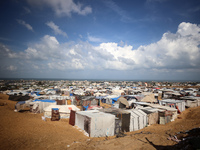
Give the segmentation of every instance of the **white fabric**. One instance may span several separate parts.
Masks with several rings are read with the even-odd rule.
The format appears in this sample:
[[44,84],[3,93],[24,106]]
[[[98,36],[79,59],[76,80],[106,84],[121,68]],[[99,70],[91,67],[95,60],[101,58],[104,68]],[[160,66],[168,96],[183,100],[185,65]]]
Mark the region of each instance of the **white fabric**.
[[44,116],[50,118],[51,118],[52,108],[57,108],[59,109],[60,117],[63,118],[68,118],[70,114],[71,109],[72,110],[76,111],[80,111],[81,110],[74,105],[51,105],[45,108],[44,109]]
[[92,111],[84,111],[76,112],[76,118],[75,125],[76,125],[83,130],[84,130],[84,124],[87,118],[88,119],[89,117],[90,121],[90,125],[89,123],[88,127],[90,131],[90,137],[99,137],[112,136],[114,135],[115,121],[115,117],[114,115],[101,112],[97,111],[99,110],[94,110]]

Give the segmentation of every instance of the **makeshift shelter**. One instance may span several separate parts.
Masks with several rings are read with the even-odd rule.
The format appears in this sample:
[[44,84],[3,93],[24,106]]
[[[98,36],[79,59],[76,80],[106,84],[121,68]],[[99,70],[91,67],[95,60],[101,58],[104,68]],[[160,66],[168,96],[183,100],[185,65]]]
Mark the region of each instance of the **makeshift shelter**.
[[[170,114],[171,116],[171,121],[174,121],[177,117],[177,109],[169,107],[170,106],[162,106],[158,104],[150,104],[149,106],[153,108],[155,108],[159,109],[159,112],[161,112],[165,113],[166,111],[166,115]],[[160,118],[160,117],[164,116],[160,113],[159,116],[159,120]]]
[[140,108],[145,107],[150,105],[150,103],[144,102],[133,102],[133,104],[134,108],[138,108],[139,107]]
[[57,103],[55,102],[57,101],[53,100],[46,99],[44,100],[37,99],[31,102],[29,102],[31,112],[36,113],[40,113],[44,112],[44,108],[51,105],[55,105]]
[[114,89],[112,91],[113,95],[120,95],[125,92],[123,91],[125,90]]
[[63,96],[55,95],[51,95],[50,94],[49,99],[56,100],[63,100],[70,99],[70,96]]
[[62,100],[56,100],[57,105],[66,105],[66,100],[64,99]]
[[172,114],[173,115],[171,111],[166,111],[163,110],[158,112],[159,114],[159,124],[165,124],[171,122],[172,118]]
[[136,129],[141,129],[147,126],[147,114],[142,111],[138,109],[133,109],[135,110],[131,110],[131,113],[133,113],[138,116],[138,128],[134,126],[137,124],[134,124],[133,120],[135,119],[132,119],[133,124],[132,122],[131,127],[133,126],[133,131]]
[[79,127],[80,129],[84,130],[88,133],[90,137],[99,137],[112,136],[114,135],[115,121],[115,116],[111,114],[100,112],[96,110],[91,110],[87,111],[82,111],[76,112],[75,121],[75,125]]
[[138,115],[134,113],[133,112],[133,108],[132,110],[128,110],[126,111],[130,112],[130,125],[129,129],[130,133],[131,131],[135,131],[139,130],[139,115]]
[[174,108],[175,108],[179,111],[177,112],[181,112],[185,110],[185,101],[179,100],[170,99],[167,99],[159,101],[160,106],[161,105],[168,106]]
[[153,103],[158,101],[156,100],[154,94],[151,94],[146,96],[142,99],[141,98],[141,102],[148,102]]
[[138,101],[136,97],[134,96],[136,95],[124,95],[124,98],[127,99],[128,103],[129,103],[129,107],[132,108],[133,108],[134,104],[133,106],[133,102],[134,102]]
[[122,97],[119,97],[116,103],[117,104],[119,104],[119,108],[128,108],[129,107],[129,103],[128,102],[126,98],[125,100],[125,98],[121,96]]
[[117,100],[122,96],[118,96],[119,97],[110,98],[112,99],[112,103],[113,105],[116,101],[117,103]]
[[44,109],[44,116],[48,118],[51,118],[52,110],[52,108],[58,108],[59,110],[60,118],[69,118],[70,114],[71,109],[72,110],[76,111],[80,111],[81,110],[74,105],[51,105],[45,108]]
[[158,123],[159,119],[158,113],[159,109],[154,108],[150,107],[145,107],[140,109],[147,114],[147,124],[149,125],[158,124],[159,122]]
[[77,106],[82,106],[82,110],[87,110],[87,108],[93,106],[97,106],[99,104],[99,100],[94,98],[96,97],[94,96],[76,96],[77,104]]
[[130,112],[128,112],[128,111],[116,108],[108,108],[106,109],[100,109],[99,111],[115,115],[116,119],[115,117],[115,134],[117,134],[121,132],[119,131],[125,132],[129,132],[130,130]]
[[182,100],[185,100],[185,106],[189,108],[200,106],[200,98],[198,97],[190,96],[187,96],[179,98]]

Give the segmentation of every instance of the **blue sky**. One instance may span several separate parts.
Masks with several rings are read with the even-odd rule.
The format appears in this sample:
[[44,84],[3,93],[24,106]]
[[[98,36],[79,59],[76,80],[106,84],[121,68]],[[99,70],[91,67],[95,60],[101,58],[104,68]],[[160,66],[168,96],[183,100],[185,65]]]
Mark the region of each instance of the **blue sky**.
[[36,0],[24,0],[20,1],[12,0],[5,0],[0,2],[0,55],[0,78],[55,78],[78,79],[98,79],[145,80],[200,80],[200,21],[199,17],[200,11],[200,1],[196,0],[121,0]]

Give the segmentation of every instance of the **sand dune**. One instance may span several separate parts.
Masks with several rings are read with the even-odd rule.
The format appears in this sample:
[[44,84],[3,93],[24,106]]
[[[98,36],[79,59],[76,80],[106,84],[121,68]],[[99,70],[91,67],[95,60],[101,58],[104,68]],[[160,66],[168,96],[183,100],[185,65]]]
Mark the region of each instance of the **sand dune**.
[[0,94],[0,104],[3,104],[0,107],[0,150],[9,149],[50,149],[88,149],[86,150],[95,149],[136,149],[172,149],[171,146],[177,143],[166,138],[170,135],[174,135],[176,132],[190,130],[190,129],[200,127],[200,107],[192,108],[188,109],[181,114],[174,122],[169,123],[165,125],[153,125],[137,131],[135,132],[125,133],[128,135],[120,138],[112,137],[90,138],[86,136],[81,132],[74,127],[69,124],[69,119],[63,119],[59,121],[51,121],[48,118],[47,121],[43,121],[41,118],[43,114],[33,114],[28,111],[20,112],[14,112],[14,107],[16,102],[8,100],[8,96],[6,95]]

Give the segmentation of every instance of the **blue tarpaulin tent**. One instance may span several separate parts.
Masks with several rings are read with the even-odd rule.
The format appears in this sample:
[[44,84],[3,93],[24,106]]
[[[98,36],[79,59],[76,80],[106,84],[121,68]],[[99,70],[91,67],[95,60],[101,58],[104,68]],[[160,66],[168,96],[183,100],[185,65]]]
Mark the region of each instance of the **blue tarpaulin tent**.
[[119,97],[122,97],[120,96],[118,97],[112,98],[111,97],[112,101],[112,105],[113,104],[119,99]]
[[89,106],[89,103],[87,106],[83,106],[84,110],[87,110]]
[[55,103],[57,101],[53,100],[45,99],[44,100],[36,99],[32,102],[42,101],[40,102],[46,102]]

